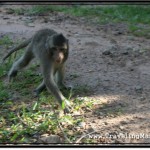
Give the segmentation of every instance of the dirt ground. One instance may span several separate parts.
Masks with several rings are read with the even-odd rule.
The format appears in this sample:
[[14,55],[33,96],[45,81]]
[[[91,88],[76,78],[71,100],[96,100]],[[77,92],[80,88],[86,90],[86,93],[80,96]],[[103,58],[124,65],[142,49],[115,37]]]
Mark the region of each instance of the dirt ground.
[[[150,64],[149,57],[150,53],[149,48],[150,40],[143,37],[136,37],[129,33],[125,24],[115,24],[111,23],[106,25],[93,24],[88,22],[83,18],[73,17],[59,13],[52,12],[43,16],[29,16],[10,14],[7,12],[7,8],[20,7],[20,6],[1,5],[0,8],[0,38],[7,34],[10,37],[16,42],[21,39],[29,37],[39,29],[47,27],[63,33],[67,37],[69,38],[70,44],[70,51],[69,58],[67,62],[66,77],[65,79],[68,84],[77,85],[85,85],[91,89],[91,92],[84,96],[89,98],[93,98],[101,102],[103,105],[97,105],[94,110],[90,111],[84,115],[86,125],[90,126],[92,130],[98,130],[98,134],[103,136],[104,143],[150,143],[150,75]],[[7,50],[0,49],[0,57],[4,56]],[[122,136],[119,139],[114,137],[120,135]],[[77,78],[72,78],[75,74]],[[23,6],[27,8],[31,6]]]

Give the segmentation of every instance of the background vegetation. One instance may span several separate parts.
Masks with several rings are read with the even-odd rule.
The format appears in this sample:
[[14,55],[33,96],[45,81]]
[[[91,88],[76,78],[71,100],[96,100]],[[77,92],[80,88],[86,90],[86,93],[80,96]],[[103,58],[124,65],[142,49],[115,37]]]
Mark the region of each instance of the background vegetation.
[[93,21],[98,24],[117,23],[123,23],[127,24],[128,28],[130,32],[137,36],[144,36],[148,38],[150,38],[150,18],[149,16],[150,12],[149,5],[145,6],[147,5],[93,5],[95,6],[87,5],[75,5],[69,6],[71,5],[66,6],[61,5],[61,6],[56,5],[52,5],[44,6],[43,6],[38,5],[34,6],[30,9],[19,9],[13,10],[17,13],[20,14],[24,13],[28,15],[39,15],[47,13],[53,11],[57,11],[72,15],[78,17],[84,17],[88,19],[86,20]]

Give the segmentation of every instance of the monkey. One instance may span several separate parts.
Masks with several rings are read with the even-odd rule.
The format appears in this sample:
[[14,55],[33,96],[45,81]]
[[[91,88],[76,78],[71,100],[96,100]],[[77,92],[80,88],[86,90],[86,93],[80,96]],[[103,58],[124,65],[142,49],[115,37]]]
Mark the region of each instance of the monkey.
[[64,111],[65,113],[69,113],[71,108],[69,103],[65,97],[63,95],[60,90],[62,88],[67,88],[63,81],[64,79],[64,75],[65,63],[68,58],[69,50],[69,41],[62,33],[58,33],[55,31],[51,29],[45,28],[47,29],[42,29],[38,31],[30,38],[22,43],[18,46],[14,48],[3,58],[3,62],[14,52],[22,48],[26,47],[24,55],[20,57],[17,61],[14,62],[8,74],[8,80],[10,81],[17,75],[18,71],[27,66],[32,59],[35,58],[40,61],[40,66],[43,78],[43,80],[41,84],[33,91],[38,95],[47,87],[48,91],[52,93],[60,105],[62,106],[63,100],[65,103],[65,107]]

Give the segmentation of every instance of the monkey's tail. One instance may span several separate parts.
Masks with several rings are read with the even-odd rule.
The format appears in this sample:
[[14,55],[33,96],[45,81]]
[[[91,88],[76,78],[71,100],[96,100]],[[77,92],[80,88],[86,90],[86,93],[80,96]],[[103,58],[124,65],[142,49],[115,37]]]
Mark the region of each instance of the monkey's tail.
[[20,50],[20,49],[25,47],[31,42],[31,38],[29,39],[28,39],[20,44],[14,48],[12,48],[9,52],[2,60],[2,65],[6,59],[13,53],[16,51]]

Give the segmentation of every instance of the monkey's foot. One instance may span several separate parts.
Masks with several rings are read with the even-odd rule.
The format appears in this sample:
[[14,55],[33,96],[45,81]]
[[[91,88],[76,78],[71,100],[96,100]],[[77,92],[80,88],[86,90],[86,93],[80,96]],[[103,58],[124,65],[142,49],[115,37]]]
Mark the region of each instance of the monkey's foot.
[[67,106],[64,110],[65,115],[66,113],[70,113],[71,111]]
[[62,86],[61,84],[60,89],[71,90],[73,90],[73,86],[71,85],[68,86],[64,85]]
[[70,85],[66,87],[68,91],[69,90],[73,90],[74,86],[72,85]]
[[8,80],[10,83],[13,79],[13,78],[17,76],[18,71],[14,70],[10,72],[9,72],[8,76]]
[[70,102],[69,101],[65,99],[65,106],[66,104],[64,111],[64,113],[70,113],[72,108]]
[[39,97],[40,93],[39,91],[35,89],[34,91],[33,89],[33,94],[35,98]]

